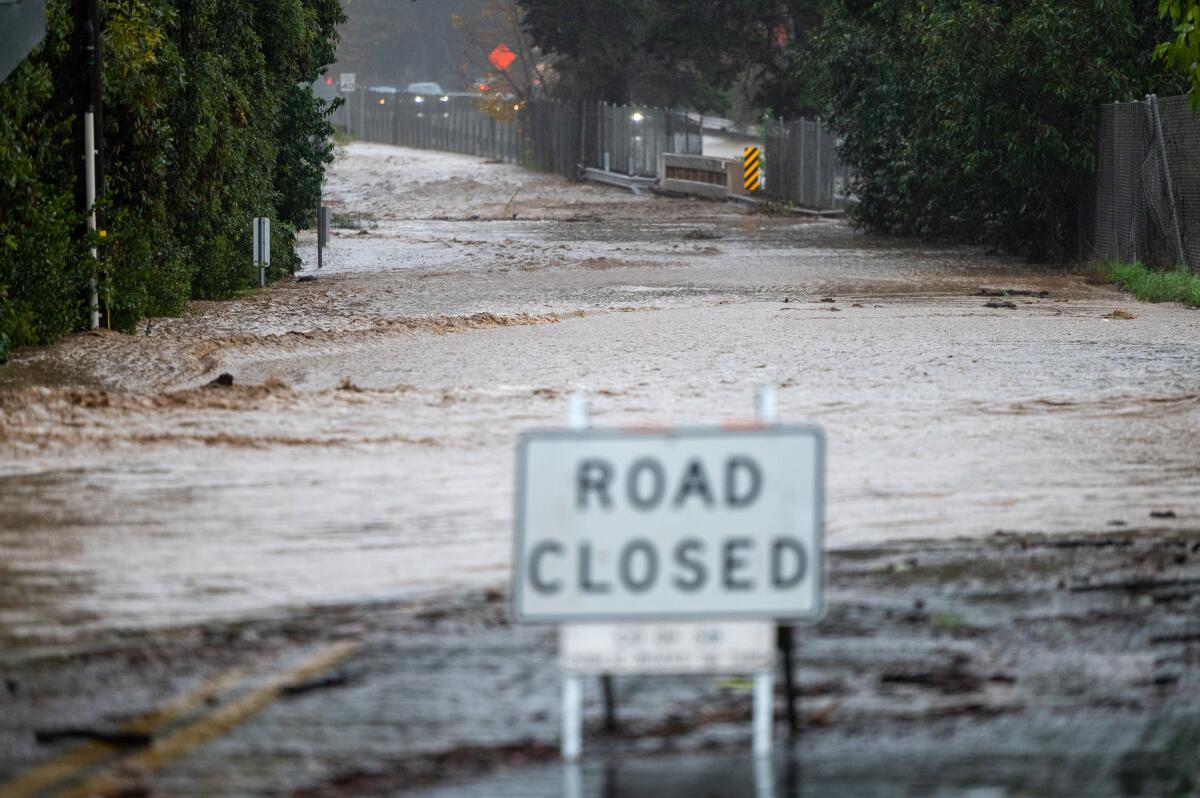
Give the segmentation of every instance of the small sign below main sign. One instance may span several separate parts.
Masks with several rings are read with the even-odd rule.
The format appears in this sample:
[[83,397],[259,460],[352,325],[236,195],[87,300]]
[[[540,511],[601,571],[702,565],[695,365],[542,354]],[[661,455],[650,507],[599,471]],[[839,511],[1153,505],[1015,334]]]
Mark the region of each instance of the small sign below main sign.
[[625,432],[614,430],[551,431],[523,434],[519,445],[513,597],[516,619],[531,622],[816,619],[822,612],[824,439],[820,429],[806,426],[762,425],[742,428],[704,428]]
[[774,625],[769,622],[690,623],[580,624],[564,625],[560,631],[560,663],[564,672],[581,675],[624,674],[714,674],[751,673],[770,669],[774,666],[775,644]]

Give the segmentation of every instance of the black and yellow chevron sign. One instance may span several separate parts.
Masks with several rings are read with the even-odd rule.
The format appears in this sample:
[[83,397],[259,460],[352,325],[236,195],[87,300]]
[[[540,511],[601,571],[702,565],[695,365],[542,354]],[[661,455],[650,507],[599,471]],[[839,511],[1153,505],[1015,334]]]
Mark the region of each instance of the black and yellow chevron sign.
[[744,154],[744,186],[747,191],[758,191],[761,187],[761,152],[759,147],[746,147]]

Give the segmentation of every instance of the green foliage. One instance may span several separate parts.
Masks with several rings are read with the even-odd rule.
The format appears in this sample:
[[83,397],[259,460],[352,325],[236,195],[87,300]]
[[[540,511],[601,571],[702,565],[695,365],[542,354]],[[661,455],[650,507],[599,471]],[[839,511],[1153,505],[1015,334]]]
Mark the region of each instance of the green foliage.
[[1169,19],[1172,26],[1171,38],[1159,44],[1155,50],[1155,55],[1170,67],[1183,75],[1190,85],[1190,96],[1193,107],[1200,110],[1200,0],[1160,0],[1159,7],[1160,16]]
[[68,0],[48,0],[48,38],[0,89],[0,333],[0,357],[6,346],[47,343],[86,324],[86,292],[92,264],[86,248],[99,245],[102,324],[125,330],[147,315],[177,313],[188,298],[223,298],[257,285],[258,276],[250,259],[251,219],[262,214],[273,218],[273,278],[298,267],[292,232],[308,223],[316,204],[323,167],[332,160],[328,107],[307,88],[334,56],[337,25],[345,20],[338,0],[102,0],[104,123],[106,192],[98,209],[107,235],[91,241],[72,236],[82,221],[75,205],[70,50],[73,23]]
[[1172,87],[1149,57],[1162,29],[1152,0],[882,0],[872,3],[835,0],[814,43],[822,105],[829,122],[843,137],[841,156],[858,170],[856,219],[871,230],[927,238],[952,238],[1023,253],[1035,260],[1072,257],[1075,253],[1082,181],[1093,168],[1098,105]]
[[1108,281],[1119,284],[1139,299],[1150,302],[1179,302],[1191,307],[1200,307],[1200,277],[1187,271],[1160,271],[1151,269],[1140,263],[1130,264],[1115,263],[1102,265],[1102,274]]

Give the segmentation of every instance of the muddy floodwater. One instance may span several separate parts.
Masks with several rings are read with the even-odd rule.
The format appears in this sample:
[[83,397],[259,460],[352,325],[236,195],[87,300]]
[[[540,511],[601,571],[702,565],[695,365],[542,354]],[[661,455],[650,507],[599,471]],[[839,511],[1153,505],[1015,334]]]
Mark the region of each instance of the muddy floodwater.
[[[284,282],[236,301],[194,303],[182,318],[147,320],[135,334],[79,334],[49,349],[20,352],[0,373],[0,639],[5,648],[87,639],[115,630],[266,616],[306,606],[400,599],[503,582],[509,572],[513,443],[520,430],[562,423],[571,391],[591,395],[594,424],[717,422],[748,416],[757,386],[777,386],[782,419],[824,425],[829,441],[828,542],[833,548],[880,541],[989,535],[999,530],[1053,534],[1112,529],[1169,509],[1168,527],[1194,527],[1200,507],[1200,314],[1174,306],[1141,304],[1111,288],[973,249],[926,246],[864,236],[840,221],[753,213],[732,205],[631,194],[464,157],[364,144],[346,146],[325,187],[339,225],[316,282]],[[312,234],[301,237],[308,272],[316,274]],[[980,289],[1017,291],[998,300]],[[208,385],[227,372],[233,386]]]

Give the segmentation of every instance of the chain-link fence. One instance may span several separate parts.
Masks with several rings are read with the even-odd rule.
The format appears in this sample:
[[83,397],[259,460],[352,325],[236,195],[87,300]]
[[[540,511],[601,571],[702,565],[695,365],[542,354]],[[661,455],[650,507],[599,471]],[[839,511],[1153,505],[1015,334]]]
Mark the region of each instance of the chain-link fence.
[[507,104],[465,95],[426,96],[402,92],[385,86],[356,91],[334,117],[334,123],[363,140],[492,158],[574,178],[579,176],[581,166],[640,176],[656,176],[661,152],[702,153],[702,129],[699,122],[678,111],[602,104],[569,104],[546,100]]
[[800,119],[790,122],[774,121],[767,123],[765,133],[765,194],[772,199],[791,202],[803,207],[821,210],[842,210],[849,204],[849,183],[851,175],[849,167],[839,161],[836,151],[837,136],[817,120]]
[[662,109],[600,103],[587,106],[585,110],[588,138],[586,145],[587,163],[589,167],[635,176],[656,177],[661,153],[703,154],[703,130],[700,122],[689,118],[686,113]]
[[1120,262],[1140,262],[1155,266],[1185,265],[1200,272],[1200,117],[1190,109],[1186,96],[1103,105],[1101,109],[1093,217],[1085,220],[1085,255]]

